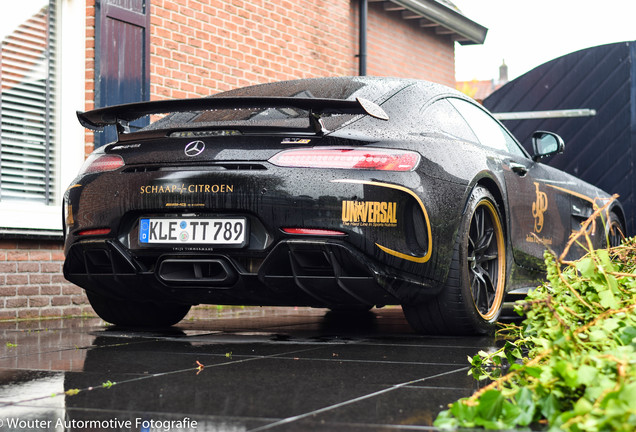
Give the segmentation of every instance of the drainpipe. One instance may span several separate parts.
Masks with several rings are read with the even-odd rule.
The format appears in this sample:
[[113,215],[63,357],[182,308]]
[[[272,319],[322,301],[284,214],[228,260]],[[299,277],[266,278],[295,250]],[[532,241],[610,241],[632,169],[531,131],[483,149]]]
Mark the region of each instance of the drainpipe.
[[368,0],[360,0],[359,19],[359,55],[358,53],[359,61],[359,76],[366,76],[367,46],[367,20],[368,4]]

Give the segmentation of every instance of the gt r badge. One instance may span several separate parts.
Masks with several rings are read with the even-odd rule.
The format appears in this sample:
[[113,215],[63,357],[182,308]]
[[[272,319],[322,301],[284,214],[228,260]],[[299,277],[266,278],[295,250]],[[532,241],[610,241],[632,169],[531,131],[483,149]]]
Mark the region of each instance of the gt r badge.
[[205,149],[205,145],[203,141],[194,141],[187,144],[184,151],[186,155],[186,156],[193,157],[200,155],[204,150]]
[[548,202],[546,193],[539,190],[539,183],[534,182],[536,189],[536,199],[532,206],[532,214],[535,220],[534,223],[534,229],[536,233],[540,233],[542,231],[544,222],[544,213],[548,207]]
[[284,144],[309,144],[311,141],[311,139],[297,138],[284,138],[281,143]]

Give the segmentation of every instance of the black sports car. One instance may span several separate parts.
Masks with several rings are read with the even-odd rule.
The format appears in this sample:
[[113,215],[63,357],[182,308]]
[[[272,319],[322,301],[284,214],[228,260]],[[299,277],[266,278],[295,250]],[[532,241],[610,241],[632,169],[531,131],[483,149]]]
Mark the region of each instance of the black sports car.
[[[534,155],[529,155],[508,131],[482,107],[456,90],[428,82],[388,78],[351,77],[297,80],[246,87],[200,99],[144,102],[97,109],[77,115],[82,125],[92,129],[115,125],[119,140],[94,151],[65,195],[65,277],[85,289],[95,311],[106,321],[122,325],[172,325],[183,318],[192,305],[201,303],[235,305],[302,305],[342,310],[366,310],[374,306],[401,305],[410,324],[419,332],[449,334],[482,333],[492,329],[500,314],[505,296],[533,288],[543,273],[543,249],[562,250],[571,233],[610,195],[538,160],[563,151],[563,141],[554,133],[538,132],[533,137]],[[598,245],[618,241],[625,225],[622,206],[615,200],[591,236]],[[150,115],[151,125],[133,131],[130,121]]]

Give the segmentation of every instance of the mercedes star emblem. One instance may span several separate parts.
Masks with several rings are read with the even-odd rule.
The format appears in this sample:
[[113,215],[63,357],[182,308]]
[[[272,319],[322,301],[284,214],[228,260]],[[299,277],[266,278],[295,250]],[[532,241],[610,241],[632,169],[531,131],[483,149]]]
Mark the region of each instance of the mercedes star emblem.
[[185,154],[190,157],[194,157],[199,155],[204,151],[205,147],[205,145],[203,141],[194,141],[189,143],[188,143],[185,148]]

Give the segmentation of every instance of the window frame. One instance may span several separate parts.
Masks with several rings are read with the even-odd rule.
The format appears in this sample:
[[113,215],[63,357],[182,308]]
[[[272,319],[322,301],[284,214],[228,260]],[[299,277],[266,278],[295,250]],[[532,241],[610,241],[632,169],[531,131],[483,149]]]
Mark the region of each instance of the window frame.
[[[507,153],[518,157],[520,156],[530,160],[530,156],[528,153],[514,136],[496,119],[486,110],[482,106],[465,99],[457,97],[448,97],[447,100],[465,121],[468,127],[472,129],[480,144],[481,145],[494,151]],[[472,107],[484,115],[496,126],[497,126],[502,134],[502,138],[506,138],[514,144],[518,152],[512,152],[506,143],[505,149],[493,146],[483,142],[481,138],[482,133],[476,130],[472,122],[467,119],[463,112],[455,105],[454,101],[458,101]]]
[[49,235],[54,234],[62,235],[62,204],[64,192],[75,176],[84,161],[84,130],[76,119],[75,112],[83,109],[85,101],[85,88],[86,22],[86,0],[56,0],[56,29],[57,85],[55,103],[55,113],[57,123],[51,144],[55,149],[55,178],[52,203],[48,204],[24,200],[0,200],[0,233],[21,233]]

